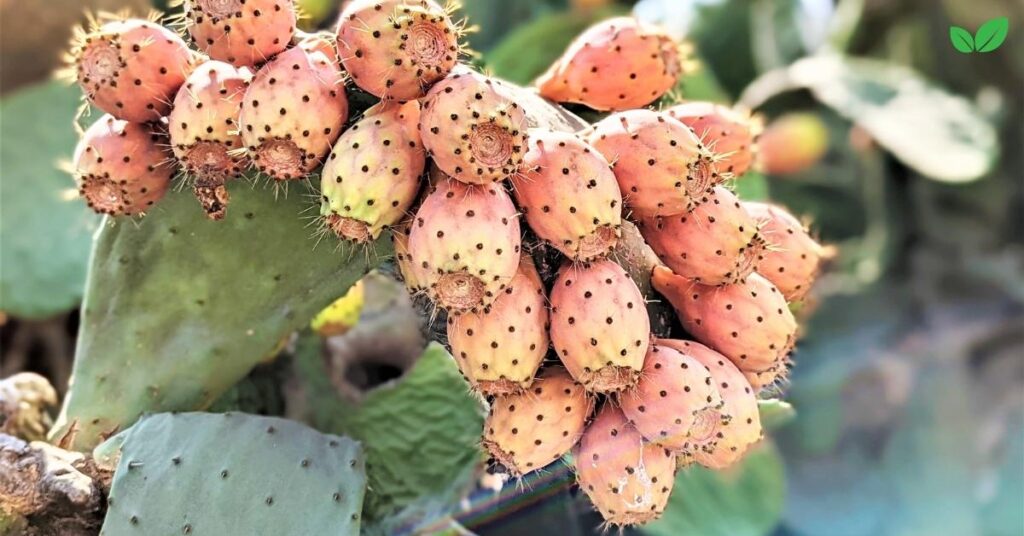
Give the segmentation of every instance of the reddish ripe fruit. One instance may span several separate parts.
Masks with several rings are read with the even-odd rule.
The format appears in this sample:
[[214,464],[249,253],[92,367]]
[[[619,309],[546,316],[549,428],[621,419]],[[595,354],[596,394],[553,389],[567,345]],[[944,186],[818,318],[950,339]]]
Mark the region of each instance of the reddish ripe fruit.
[[636,217],[650,217],[680,214],[691,210],[705,200],[714,185],[721,181],[712,162],[712,157],[688,127],[663,113],[640,109],[610,115],[585,132],[585,140],[598,150],[612,166],[625,203]]
[[787,300],[792,302],[801,300],[810,289],[819,271],[821,262],[825,255],[825,249],[812,238],[805,227],[796,218],[781,207],[763,203],[742,203],[746,210],[760,226],[760,232],[769,246],[758,254],[757,271],[772,282],[783,294]]
[[481,311],[449,316],[447,328],[448,339],[460,370],[474,388],[485,395],[501,395],[515,393],[529,386],[549,347],[548,330],[549,316],[543,284],[529,256],[522,254],[519,270],[507,288],[488,306]]
[[446,77],[456,64],[459,53],[459,29],[455,26],[444,8],[432,0],[355,0],[347,5],[340,18],[337,33],[340,54],[346,70],[360,88],[380,98],[403,101],[421,98],[433,84]]
[[757,260],[763,253],[764,241],[758,233],[757,224],[743,208],[738,198],[730,191],[722,187],[715,187],[708,200],[688,213],[640,220],[639,227],[646,241],[668,267],[677,274],[708,285],[734,284],[742,281],[754,271]]
[[725,356],[697,342],[690,341],[659,339],[657,345],[671,348],[701,363],[710,373],[712,381],[722,398],[723,404],[720,409],[706,412],[704,422],[709,425],[706,441],[696,441],[696,447],[680,458],[685,464],[693,461],[714,469],[723,469],[739,461],[748,448],[763,437],[755,391],[738,368]]
[[424,144],[437,167],[453,178],[469,184],[486,184],[510,177],[520,169],[526,149],[526,123],[525,114],[510,91],[501,82],[465,68],[457,68],[450,76],[436,84],[428,93],[423,101],[423,111],[420,128]]
[[347,130],[338,140],[323,169],[321,176],[322,213],[328,226],[340,238],[360,243],[365,243],[376,239],[384,228],[397,223],[411,206],[419,190],[425,166],[425,156],[417,125],[420,114],[419,102],[412,101],[406,104],[382,103],[367,110],[362,119]]
[[552,313],[550,335],[555,348],[562,362],[573,376],[590,391],[603,393],[619,391],[635,384],[642,368],[650,337],[650,323],[643,296],[629,275],[617,264],[608,259],[579,265],[567,264],[561,269],[551,291]]
[[309,41],[306,46],[297,46],[278,55],[257,73],[245,95],[240,117],[241,134],[253,165],[261,172],[277,180],[300,179],[319,165],[339,135],[348,115],[348,101],[345,93],[343,76],[327,41]]
[[601,22],[591,27],[577,38],[563,55],[537,82],[541,95],[554,101],[580,103],[597,110],[626,110],[644,106],[659,98],[674,86],[681,72],[680,46],[660,28],[643,24],[633,18],[621,17]]
[[168,118],[171,146],[185,173],[194,180],[193,190],[210,219],[222,219],[226,213],[228,194],[225,184],[227,180],[241,175],[249,163],[244,153],[237,150],[243,147],[238,131],[238,121],[242,100],[251,76],[247,69],[239,70],[228,64],[217,61],[209,61],[196,68],[176,95],[173,108]]
[[492,402],[490,413],[484,429],[483,445],[492,457],[508,469],[513,475],[518,477],[556,461],[571,450],[583,433],[586,421],[593,408],[593,400],[583,388],[561,367],[549,367],[540,373],[530,389],[518,393],[499,396]]
[[685,328],[697,339],[726,356],[744,372],[784,371],[787,357],[795,341],[797,324],[782,294],[767,280],[756,273],[751,274],[743,283],[718,287],[703,285],[674,274],[667,268],[658,265],[653,271],[652,284],[675,308]]
[[620,409],[606,402],[585,431],[574,453],[577,478],[580,487],[587,495],[607,523],[620,526],[641,525],[658,518],[664,510],[673,487],[676,465],[675,455],[666,448],[646,442]]
[[758,138],[757,153],[760,170],[767,174],[780,175],[800,173],[816,165],[827,152],[829,145],[829,129],[818,114],[805,112],[787,113],[772,121]]
[[162,197],[167,190],[174,170],[171,152],[166,149],[168,142],[164,134],[155,130],[153,125],[125,122],[108,114],[103,116],[87,129],[76,148],[74,158],[75,175],[80,194],[94,211],[113,216],[141,214]]
[[720,173],[730,178],[739,177],[747,172],[754,161],[755,142],[760,129],[748,113],[743,113],[722,105],[709,102],[688,102],[671,107],[666,111],[669,115],[690,127],[708,149],[716,155],[716,167]]
[[168,114],[176,93],[190,73],[193,66],[193,54],[177,34],[150,20],[129,19],[108,22],[85,31],[77,30],[71,56],[78,82],[86,96],[93,105],[119,119],[135,122],[155,121]]
[[586,261],[606,255],[617,243],[621,221],[622,200],[615,177],[605,159],[594,149],[571,134],[535,129],[529,132],[529,149],[526,153],[523,170],[512,179],[514,195],[533,231],[574,261]]
[[480,309],[491,304],[513,279],[519,267],[521,241],[520,228],[516,210],[510,198],[500,184],[468,185],[445,177],[438,181],[433,190],[424,200],[415,217],[409,239],[409,251],[411,259],[420,269],[427,295],[440,307],[454,314]]
[[645,439],[678,453],[691,453],[696,449],[713,447],[718,426],[730,418],[721,412],[722,398],[712,381],[711,375],[705,366],[691,357],[668,347],[652,344],[645,361],[641,378],[635,387],[619,394],[618,399],[623,411]]
[[238,66],[254,66],[262,64],[287,48],[296,32],[296,12],[293,0],[184,0],[184,6],[187,28],[197,47],[212,58]]

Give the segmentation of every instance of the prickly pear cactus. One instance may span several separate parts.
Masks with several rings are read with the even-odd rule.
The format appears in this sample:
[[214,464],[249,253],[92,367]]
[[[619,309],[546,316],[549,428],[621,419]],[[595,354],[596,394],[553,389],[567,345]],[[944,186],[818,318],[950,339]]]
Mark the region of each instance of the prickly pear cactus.
[[243,183],[231,183],[232,209],[222,222],[207,221],[189,192],[170,192],[152,215],[139,221],[106,218],[94,244],[71,387],[51,437],[75,450],[90,449],[105,438],[129,426],[144,412],[197,410],[205,408],[238,381],[279,344],[285,335],[305,325],[388,253],[385,239],[380,248],[357,252],[345,246],[316,248],[300,212],[307,206],[299,190],[275,200],[272,193]]
[[108,501],[108,509],[101,533],[107,536],[150,534],[247,534],[272,535],[329,534],[354,535],[360,532],[362,500],[366,489],[365,462],[361,446],[350,438],[323,434],[295,421],[236,413],[163,413],[146,417],[111,441],[121,449]]

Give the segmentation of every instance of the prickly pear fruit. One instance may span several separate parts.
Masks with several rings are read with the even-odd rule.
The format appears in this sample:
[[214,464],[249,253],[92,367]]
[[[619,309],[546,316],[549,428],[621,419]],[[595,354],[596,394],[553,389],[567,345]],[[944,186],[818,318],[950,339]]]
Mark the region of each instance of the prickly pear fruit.
[[691,129],[663,113],[642,109],[611,114],[587,131],[585,140],[598,150],[611,164],[625,202],[637,217],[650,217],[679,214],[691,210],[705,199],[713,186],[722,180],[712,163],[712,156],[700,142]]
[[757,271],[774,284],[782,293],[788,301],[799,301],[806,295],[817,276],[822,259],[827,255],[825,249],[813,239],[798,219],[781,207],[763,203],[748,202],[742,204],[746,210],[760,226],[760,232],[769,246],[758,254]]
[[571,450],[583,433],[586,421],[593,408],[593,399],[563,368],[555,366],[544,369],[533,383],[530,389],[517,393],[498,396],[491,404],[490,413],[484,428],[483,444],[491,456],[516,476],[544,467],[560,458]]
[[529,386],[549,347],[548,330],[549,317],[544,286],[529,255],[522,255],[519,269],[509,285],[491,304],[480,311],[448,316],[447,330],[448,339],[460,370],[474,388],[486,395],[501,395],[517,392]]
[[529,132],[529,148],[525,156],[523,170],[512,179],[514,195],[532,230],[571,259],[578,261],[587,261],[607,254],[617,243],[621,222],[622,198],[614,175],[605,159],[594,149],[571,134],[540,129],[534,129]]
[[674,484],[676,456],[668,449],[652,443],[647,443],[618,407],[606,403],[599,411],[593,421],[584,432],[579,444],[574,450],[576,473],[580,488],[585,492],[607,523],[623,526],[644,524],[660,517],[666,505]]
[[193,65],[193,54],[182,39],[175,33],[150,20],[129,19],[109,21],[101,25],[95,23],[88,31],[77,28],[69,60],[76,74],[77,80],[88,100],[98,108],[116,118],[134,122],[154,121],[168,114],[176,93],[190,73]]
[[643,24],[633,18],[621,17],[607,20],[594,25],[578,37],[566,51],[536,83],[542,96],[558,102],[570,102],[583,104],[597,110],[624,110],[642,107],[656,100],[675,85],[682,69],[679,44],[660,28]]
[[618,400],[624,413],[647,440],[678,453],[689,453],[710,440],[722,420],[727,422],[728,416],[721,413],[722,398],[712,381],[711,374],[704,365],[687,355],[666,346],[652,344],[648,352],[641,377],[636,386],[618,395]]
[[690,212],[676,215],[641,219],[638,225],[646,241],[668,267],[677,274],[707,285],[733,284],[743,281],[755,268],[758,256],[762,254],[764,242],[758,232],[757,224],[743,208],[738,198],[730,191],[722,187],[715,187],[706,201]]
[[784,368],[787,356],[795,343],[797,324],[780,291],[767,280],[755,272],[742,283],[718,287],[703,285],[674,274],[662,265],[654,268],[651,281],[655,289],[665,297],[676,310],[683,325],[695,338],[726,356],[743,371],[762,372]]
[[339,51],[346,70],[360,88],[380,98],[403,101],[421,98],[433,84],[446,77],[456,64],[459,53],[459,28],[453,23],[445,9],[433,0],[355,0],[347,5],[340,17],[337,31]]
[[257,66],[267,61],[288,47],[296,31],[296,12],[293,0],[184,0],[184,12],[187,29],[199,49],[212,58],[238,66]]
[[247,69],[238,70],[229,64],[218,61],[209,61],[196,68],[176,95],[173,108],[168,118],[171,147],[186,174],[194,179],[193,190],[211,219],[221,219],[225,215],[228,198],[225,181],[241,175],[248,163],[243,151],[239,151],[243,146],[238,130],[238,119],[243,98],[251,76]]
[[426,278],[422,273],[422,268],[414,263],[409,252],[408,244],[411,227],[407,222],[399,225],[395,228],[391,234],[393,246],[395,251],[395,262],[408,291],[413,294],[418,294],[426,289],[424,282]]
[[95,212],[115,216],[140,214],[165,195],[174,171],[171,152],[166,149],[168,142],[163,132],[158,131],[156,125],[133,123],[117,119],[106,113],[89,127],[77,145],[74,156],[75,175],[80,194]]
[[643,296],[629,275],[617,264],[608,259],[580,265],[566,263],[560,270],[551,292],[551,339],[563,364],[576,379],[592,392],[613,392],[625,389],[635,384],[642,369],[650,338],[650,323]]
[[420,129],[424,144],[437,167],[453,178],[471,184],[484,184],[503,180],[519,171],[526,149],[526,118],[523,110],[503,83],[465,68],[456,68],[449,76],[432,87],[423,101],[423,110]]
[[311,42],[309,46],[296,46],[278,55],[257,72],[245,95],[240,117],[240,131],[251,161],[259,171],[277,180],[299,179],[317,167],[330,150],[348,116],[348,102],[345,91],[343,77],[336,60],[325,43]]
[[480,309],[491,304],[510,283],[518,270],[521,245],[520,227],[516,210],[509,196],[500,184],[468,185],[446,177],[437,182],[416,213],[408,243],[410,259],[420,267],[427,295],[440,307],[454,314]]
[[418,100],[403,104],[383,102],[368,110],[361,120],[339,137],[321,175],[322,213],[328,226],[340,238],[362,243],[376,239],[384,227],[397,223],[411,206],[419,190],[425,165],[425,154],[417,127],[420,111]]
[[829,149],[829,132],[828,127],[817,113],[806,112],[795,112],[786,114],[771,122],[757,139],[757,160],[761,171],[768,174],[779,175],[799,173],[817,164]]
[[[763,435],[755,392],[740,370],[725,356],[699,343],[691,341],[659,339],[657,345],[671,348],[698,361],[709,370],[714,385],[722,397],[723,404],[721,409],[705,413],[706,421],[713,427],[706,441],[698,442],[699,448],[683,458],[684,464],[694,461],[714,469],[724,469],[739,460],[750,446],[760,440]],[[725,420],[721,416],[730,417]]]
[[760,125],[746,112],[742,112],[719,104],[708,102],[689,102],[676,105],[666,110],[669,115],[690,127],[706,147],[715,154],[718,172],[731,177],[739,177],[747,172],[754,161],[757,136],[760,131]]

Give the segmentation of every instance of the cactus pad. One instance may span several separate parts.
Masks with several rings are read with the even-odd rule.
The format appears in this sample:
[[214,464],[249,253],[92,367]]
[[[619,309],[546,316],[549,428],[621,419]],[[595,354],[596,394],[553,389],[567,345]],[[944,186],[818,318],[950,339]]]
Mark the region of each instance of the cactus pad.
[[358,535],[366,480],[362,448],[350,438],[322,434],[294,421],[236,413],[163,413],[146,417],[123,433],[120,458],[114,476],[102,532],[106,536],[163,534],[219,535],[223,534],[282,535],[329,534]]

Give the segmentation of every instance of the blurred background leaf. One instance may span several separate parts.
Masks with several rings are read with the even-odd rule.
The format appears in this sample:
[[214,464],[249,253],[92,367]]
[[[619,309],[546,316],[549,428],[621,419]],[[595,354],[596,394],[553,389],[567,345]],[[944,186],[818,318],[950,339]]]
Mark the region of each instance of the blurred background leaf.
[[777,450],[768,440],[752,448],[739,465],[722,471],[714,471],[697,466],[682,469],[677,476],[672,496],[662,518],[641,528],[641,532],[654,536],[676,536],[684,534],[707,536],[757,536],[769,533],[777,524],[782,515],[785,480],[782,460]]
[[99,220],[78,198],[74,180],[60,167],[70,161],[77,138],[72,124],[80,104],[79,89],[56,82],[45,82],[4,97],[0,103],[0,136],[4,142],[0,146],[0,224],[4,236],[0,243],[0,311],[23,318],[44,318],[75,308],[82,296],[91,235]]

